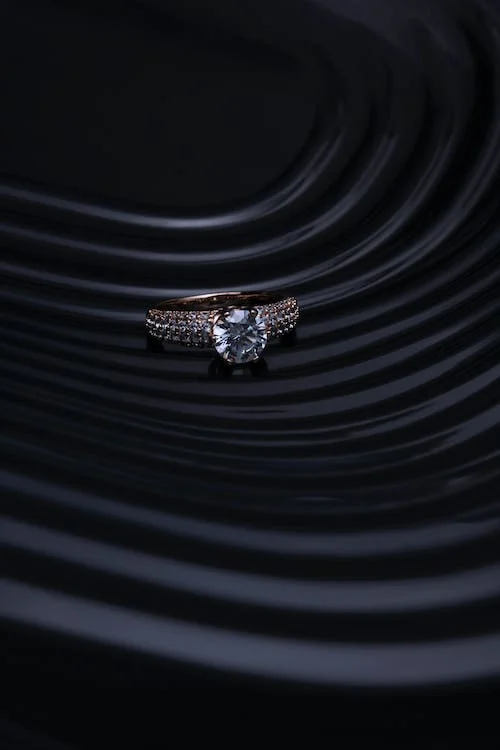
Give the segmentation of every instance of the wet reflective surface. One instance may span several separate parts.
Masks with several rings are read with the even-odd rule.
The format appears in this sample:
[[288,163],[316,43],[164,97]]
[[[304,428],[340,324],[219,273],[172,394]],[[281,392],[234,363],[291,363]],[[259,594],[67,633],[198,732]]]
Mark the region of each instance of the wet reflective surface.
[[[56,58],[82,77],[78,96],[42,53],[37,70],[45,106],[38,102],[34,84],[16,97],[25,74],[20,62],[4,95],[10,148],[0,169],[2,267],[8,306],[2,322],[4,369],[3,581],[0,585],[0,613],[12,622],[197,666],[293,682],[363,687],[444,685],[499,676],[500,286],[498,197],[500,193],[500,55],[497,3],[305,2],[287,6],[285,36],[280,2],[252,4],[259,12],[210,3],[181,6],[156,0],[116,17],[92,3],[56,10],[69,47],[53,42]],[[297,336],[267,349],[265,359],[247,368],[230,368],[209,354],[147,344],[143,329],[144,313],[157,299],[226,289],[278,289],[297,296],[303,312]],[[30,39],[34,31],[13,8],[33,3],[8,4],[11,28]],[[79,69],[77,38],[94,49],[97,61]],[[124,53],[133,34],[135,69]],[[23,122],[37,123],[30,136]]]

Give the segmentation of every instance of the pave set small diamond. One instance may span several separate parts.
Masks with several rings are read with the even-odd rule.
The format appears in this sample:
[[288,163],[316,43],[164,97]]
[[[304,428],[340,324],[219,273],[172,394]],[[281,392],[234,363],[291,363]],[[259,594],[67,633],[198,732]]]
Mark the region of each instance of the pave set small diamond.
[[213,321],[213,311],[165,311],[152,309],[148,314],[146,321],[146,328],[150,335],[168,342],[188,346],[199,347],[210,346]]
[[[169,343],[178,344],[194,347],[205,347],[213,345],[213,332],[214,322],[217,316],[217,310],[162,310],[153,308],[148,313],[146,320],[146,328],[149,335]],[[294,329],[299,317],[299,312],[297,300],[291,296],[278,301],[262,305],[254,305],[253,308],[259,312],[261,317],[266,323],[267,339],[277,338]],[[234,309],[241,309],[239,305],[234,305]]]
[[268,334],[269,338],[275,338],[283,335],[291,331],[296,326],[299,316],[299,310],[297,300],[293,297],[289,297],[274,303],[261,306],[261,313],[268,327]]

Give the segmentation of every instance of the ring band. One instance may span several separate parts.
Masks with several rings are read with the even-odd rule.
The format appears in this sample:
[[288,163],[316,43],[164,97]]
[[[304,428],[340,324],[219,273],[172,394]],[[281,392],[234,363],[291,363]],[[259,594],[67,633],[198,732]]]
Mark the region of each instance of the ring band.
[[272,292],[227,292],[171,299],[157,304],[148,311],[146,318],[146,333],[165,342],[194,347],[210,347],[215,349],[221,357],[231,364],[241,364],[259,359],[267,343],[284,335],[294,329],[299,317],[299,308],[296,298]]

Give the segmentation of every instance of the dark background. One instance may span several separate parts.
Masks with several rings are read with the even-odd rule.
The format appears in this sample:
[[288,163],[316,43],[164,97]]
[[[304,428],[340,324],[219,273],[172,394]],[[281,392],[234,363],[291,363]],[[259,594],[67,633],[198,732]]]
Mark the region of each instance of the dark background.
[[[500,122],[500,8],[496,0],[335,0],[291,2],[4,0],[0,5],[0,233],[5,307],[2,318],[3,440],[0,601],[2,678],[10,694],[3,707],[5,742],[43,745],[42,735],[94,747],[97,717],[127,734],[141,698],[152,704],[176,691],[211,694],[328,696],[336,728],[391,728],[404,732],[433,720],[459,732],[468,726],[492,738],[489,722],[500,673],[499,550],[500,407],[499,252]],[[210,356],[186,350],[151,352],[144,339],[144,314],[151,304],[166,297],[227,289],[279,289],[297,296],[303,311],[297,341],[268,349],[264,370],[223,372],[211,366]],[[86,692],[85,720],[77,693]]]

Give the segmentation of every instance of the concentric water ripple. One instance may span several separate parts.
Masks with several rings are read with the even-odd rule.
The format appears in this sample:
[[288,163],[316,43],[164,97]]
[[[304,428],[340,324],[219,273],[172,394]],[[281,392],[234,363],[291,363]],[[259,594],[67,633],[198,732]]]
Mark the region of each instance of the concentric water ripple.
[[[225,89],[229,102],[260,96],[269,108],[290,79],[303,87],[302,121],[268,119],[270,128],[291,129],[301,140],[284,139],[281,171],[247,194],[233,173],[226,197],[158,202],[147,184],[105,177],[92,189],[61,168],[34,161],[16,172],[7,154],[2,167],[0,233],[6,305],[2,335],[4,358],[4,458],[0,613],[9,620],[200,666],[293,681],[372,686],[445,684],[500,675],[499,561],[500,407],[500,15],[494,2],[302,2],[283,9],[279,0],[230,9],[208,2],[194,12],[188,2],[171,18],[171,6],[152,0],[116,19],[96,5],[56,9],[68,36],[77,25],[94,45],[109,44],[108,25],[116,23],[116,45],[133,37],[148,77],[149,53],[174,88],[181,65],[162,58],[179,33],[209,60],[223,54],[242,70],[239,90]],[[303,313],[295,345],[269,347],[264,370],[218,378],[207,357],[189,350],[148,351],[143,332],[144,311],[158,299],[219,289],[281,289],[299,298]],[[166,142],[155,169],[163,174],[177,146]],[[59,153],[66,145],[35,140],[32,153]],[[206,63],[215,89],[227,73],[227,65]],[[11,24],[30,34],[12,9],[33,4],[25,0],[11,7]],[[35,100],[36,79],[22,97]],[[133,96],[133,74],[121,84]],[[41,62],[40,81],[51,72]],[[65,64],[76,65],[65,46]]]

